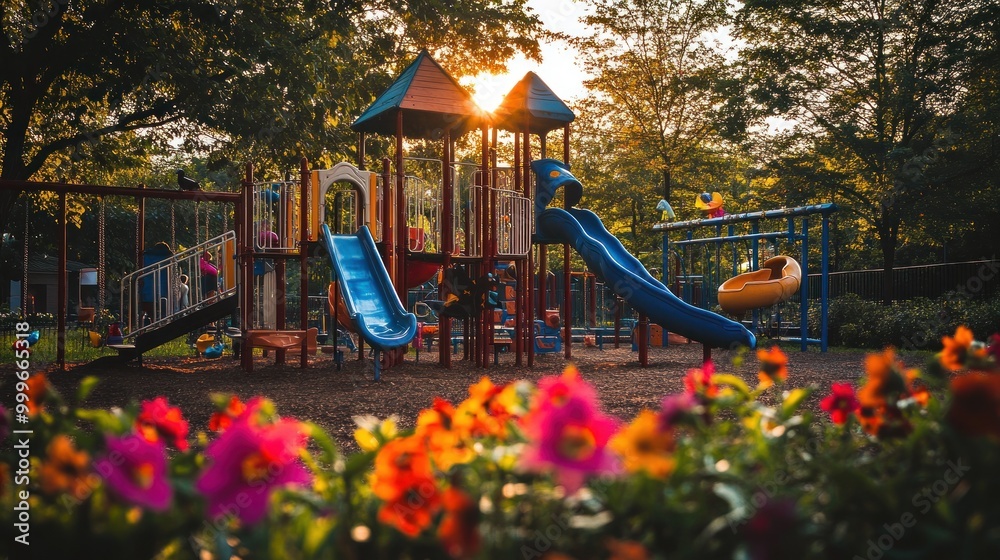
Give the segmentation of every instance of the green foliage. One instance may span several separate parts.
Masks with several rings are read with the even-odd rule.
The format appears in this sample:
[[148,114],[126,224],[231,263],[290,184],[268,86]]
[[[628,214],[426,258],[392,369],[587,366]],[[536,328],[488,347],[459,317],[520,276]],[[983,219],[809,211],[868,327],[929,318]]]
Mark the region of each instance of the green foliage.
[[[864,300],[853,294],[831,299],[829,310],[830,345],[858,348],[877,348],[892,346],[903,349],[928,350],[935,351],[940,349],[942,336],[952,334],[958,325],[968,325],[974,332],[991,333],[1000,331],[1000,298],[985,299],[974,299],[958,297],[954,295],[932,300],[925,298],[895,302],[888,306]],[[818,328],[818,314],[812,311],[810,318],[814,330]]]
[[[931,231],[963,220],[964,205],[956,192],[974,186],[960,176],[980,176],[983,171],[996,168],[996,150],[986,156],[977,145],[984,134],[996,130],[995,109],[974,126],[968,116],[982,110],[982,90],[968,88],[972,82],[993,81],[983,89],[996,92],[996,41],[977,40],[991,34],[981,2],[970,0],[941,3],[896,0],[874,4],[860,0],[832,4],[823,0],[812,2],[747,2],[736,15],[736,35],[749,44],[742,54],[753,98],[768,110],[796,123],[786,149],[778,152],[769,165],[776,192],[813,199],[823,198],[843,204],[856,232],[845,239],[848,248],[866,235],[875,241],[884,267],[894,267],[897,248],[924,225]],[[885,302],[892,300],[891,285],[886,286]],[[996,15],[995,4],[984,11]],[[973,153],[981,154],[975,162],[968,157]]]

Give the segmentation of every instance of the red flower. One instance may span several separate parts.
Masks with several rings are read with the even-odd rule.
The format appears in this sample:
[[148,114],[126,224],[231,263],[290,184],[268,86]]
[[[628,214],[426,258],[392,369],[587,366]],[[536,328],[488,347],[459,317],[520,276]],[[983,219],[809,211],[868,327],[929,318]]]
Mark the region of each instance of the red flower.
[[840,425],[846,422],[850,414],[856,411],[860,408],[860,403],[857,398],[853,386],[847,383],[836,383],[831,386],[831,394],[826,397],[821,401],[820,405],[822,409],[830,413],[831,420],[836,424]]
[[186,439],[188,432],[188,423],[183,417],[181,411],[178,407],[171,407],[166,398],[161,396],[151,401],[147,400],[142,402],[139,415],[136,420],[137,431],[149,442],[157,442],[162,438],[179,450],[183,451],[188,449],[189,445]]
[[710,361],[706,361],[700,369],[690,369],[684,379],[685,388],[687,393],[694,394],[710,398],[714,398],[718,392],[718,388],[713,382],[711,378],[714,373],[714,364]]
[[47,394],[48,388],[46,377],[43,372],[30,376],[26,382],[27,386],[25,393],[27,400],[28,416],[33,417],[43,409],[42,404]]
[[956,430],[969,435],[990,435],[1000,438],[1000,375],[975,372],[954,377],[951,382],[952,400],[946,417],[948,421]]
[[209,420],[209,429],[214,432],[222,432],[232,425],[233,420],[239,417],[246,409],[246,405],[235,395],[232,395],[228,404],[224,410],[213,413]]
[[475,556],[480,547],[481,539],[478,528],[479,518],[479,510],[477,504],[464,492],[453,487],[443,492],[441,502],[445,512],[438,529],[438,536],[448,553],[454,558],[469,558]]

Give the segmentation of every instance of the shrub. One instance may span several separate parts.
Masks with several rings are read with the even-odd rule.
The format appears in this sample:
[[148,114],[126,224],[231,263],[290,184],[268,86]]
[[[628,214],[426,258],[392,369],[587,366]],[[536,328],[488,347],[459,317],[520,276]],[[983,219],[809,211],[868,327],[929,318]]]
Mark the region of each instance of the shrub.
[[[886,346],[915,350],[939,350],[942,337],[953,331],[959,325],[966,325],[975,332],[990,333],[1000,331],[1000,298],[977,300],[961,297],[955,294],[932,300],[925,298],[896,302],[888,306],[864,300],[852,294],[832,299],[829,308],[829,332],[831,345],[859,348],[880,348]],[[818,332],[819,310],[814,305],[810,310],[810,327],[813,332]]]
[[[659,411],[644,411],[626,425],[602,412],[595,389],[570,368],[562,375],[497,387],[484,377],[457,405],[440,399],[419,414],[414,430],[399,432],[394,419],[359,418],[355,437],[362,451],[349,456],[339,453],[329,436],[313,424],[280,417],[271,401],[218,395],[209,431],[193,437],[180,411],[162,397],[110,412],[75,408],[51,391],[42,375],[32,376],[19,390],[30,397],[13,412],[31,418],[18,426],[31,431],[27,464],[17,454],[23,443],[4,447],[2,514],[5,546],[19,547],[15,537],[29,539],[34,557],[61,558],[96,549],[107,558],[652,558],[894,558],[995,557],[1000,550],[997,462],[1000,458],[1000,338],[978,344],[967,329],[959,329],[925,371],[905,370],[891,350],[868,356],[863,386],[791,388],[786,356],[776,349],[758,351],[760,384],[753,389],[736,376],[715,372],[711,362],[686,374],[684,392],[666,397]],[[802,405],[814,394],[824,395],[817,415]],[[83,380],[76,401],[83,402],[95,381]],[[23,531],[18,516],[31,518]]]

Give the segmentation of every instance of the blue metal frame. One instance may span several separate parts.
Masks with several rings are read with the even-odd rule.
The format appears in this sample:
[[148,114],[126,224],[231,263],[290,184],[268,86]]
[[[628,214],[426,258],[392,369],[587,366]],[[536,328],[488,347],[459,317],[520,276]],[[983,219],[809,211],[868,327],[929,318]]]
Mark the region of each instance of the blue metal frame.
[[[668,285],[670,272],[669,261],[670,248],[669,231],[685,231],[684,238],[672,243],[679,247],[694,246],[710,243],[715,245],[715,257],[714,270],[707,271],[708,279],[715,278],[721,285],[721,243],[733,243],[733,275],[738,274],[737,265],[738,256],[736,241],[751,240],[751,267],[756,271],[759,267],[759,240],[771,241],[776,247],[779,240],[801,243],[801,258],[802,281],[800,287],[800,337],[791,339],[800,343],[801,351],[806,351],[809,344],[819,345],[822,353],[828,350],[829,278],[829,216],[839,209],[834,203],[805,206],[727,215],[722,217],[656,224],[652,229],[663,233],[662,249],[663,253],[663,282]],[[809,240],[809,216],[817,214],[821,216],[821,242],[820,339],[808,339],[809,284],[808,280]],[[785,218],[787,222],[787,231],[760,232],[760,220]],[[714,226],[714,237],[693,237],[696,229]],[[736,234],[734,224],[750,222],[751,233]],[[753,327],[757,331],[760,319],[758,310],[754,310],[752,315]],[[689,282],[684,288],[687,302],[691,300],[691,287]],[[801,230],[796,232],[796,220],[801,216]],[[703,305],[708,305],[709,298],[703,294]],[[722,234],[722,225],[728,226],[726,235]],[[709,286],[703,285],[703,291]],[[706,263],[710,268],[712,263]]]

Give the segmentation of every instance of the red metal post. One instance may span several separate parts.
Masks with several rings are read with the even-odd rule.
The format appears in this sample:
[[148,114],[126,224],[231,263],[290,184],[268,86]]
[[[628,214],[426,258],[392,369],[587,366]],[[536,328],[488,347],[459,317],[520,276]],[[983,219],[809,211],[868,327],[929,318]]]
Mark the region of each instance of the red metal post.
[[[515,328],[514,337],[515,365],[519,367],[523,365],[522,356],[526,350],[524,345],[527,340],[525,332],[525,314],[527,310],[524,303],[532,297],[525,297],[526,285],[524,274],[528,258],[516,264],[515,275]],[[514,186],[515,192],[522,192],[522,176],[520,167],[521,163],[520,136],[519,132],[514,132],[514,147],[513,164]],[[533,252],[529,249],[529,255]],[[528,315],[529,321],[532,316]]]
[[537,313],[537,318],[544,319],[544,312],[548,307],[548,298],[547,289],[548,285],[547,278],[547,244],[538,244],[539,277]]
[[59,256],[57,268],[57,359],[60,371],[65,371],[66,316],[67,312],[67,260],[68,256],[66,220],[66,193],[62,191],[59,195],[59,211],[57,219],[59,231]]
[[[145,244],[144,233],[145,235],[145,197],[139,194],[136,199],[138,208],[137,220],[138,224],[137,226],[136,267],[137,270],[143,267],[142,255]],[[140,194],[145,187],[146,186],[140,183],[138,186]]]
[[408,231],[405,213],[406,209],[404,188],[405,182],[404,154],[403,149],[403,112],[400,108],[397,112],[396,125],[396,177],[395,210],[394,214],[396,218],[396,244],[394,256],[394,263],[395,272],[394,281],[397,294],[401,302],[406,302],[405,271],[406,253],[408,245]]
[[247,163],[245,167],[245,176],[241,185],[243,219],[242,220],[242,230],[237,241],[239,247],[241,274],[241,329],[242,333],[241,364],[243,371],[252,372],[253,368],[253,349],[249,345],[249,334],[253,327],[254,303],[254,279],[253,275],[254,257],[254,242],[252,238],[253,222],[253,164]]
[[638,343],[639,361],[642,367],[648,367],[649,325],[648,317],[643,314],[639,314],[638,334],[639,339]]
[[[482,229],[480,253],[480,266],[479,277],[483,278],[490,270],[492,250],[491,243],[493,229],[491,200],[492,192],[490,177],[489,142],[489,126],[484,122],[481,132],[481,185],[479,214],[477,221]],[[480,319],[477,331],[477,366],[488,367],[488,354],[489,346],[492,342],[492,337],[486,338],[492,324],[493,309],[485,305],[480,312]]]
[[[528,341],[527,339],[528,366],[532,368],[534,361],[534,315],[533,311],[534,303],[534,284],[535,280],[533,254],[529,252],[527,265],[524,274],[526,290],[525,300],[528,320],[526,326]],[[526,111],[522,144],[523,188],[525,197],[531,199],[531,175],[530,166],[531,158],[530,135],[530,116]]]
[[[308,271],[309,241],[308,229],[310,222],[310,202],[309,198],[311,187],[311,178],[307,159],[303,157],[300,162],[300,245],[299,250],[300,272],[300,328],[305,332],[309,330],[308,319]],[[303,336],[300,352],[300,364],[302,368],[306,368],[308,364],[308,336]]]
[[[441,230],[441,251],[443,255],[443,266],[446,271],[451,267],[451,257],[455,247],[454,241],[453,216],[453,206],[454,196],[451,170],[453,157],[450,130],[445,130],[444,134],[442,187]],[[451,363],[451,319],[440,315],[439,320],[438,340],[439,348],[439,365],[450,369]],[[447,282],[442,282],[439,288],[439,298],[445,302],[450,291]]]

